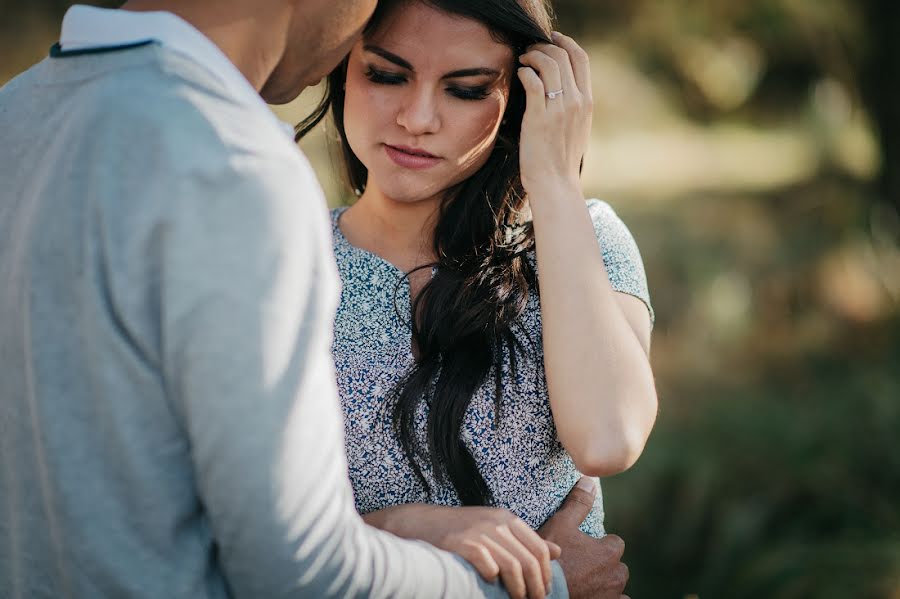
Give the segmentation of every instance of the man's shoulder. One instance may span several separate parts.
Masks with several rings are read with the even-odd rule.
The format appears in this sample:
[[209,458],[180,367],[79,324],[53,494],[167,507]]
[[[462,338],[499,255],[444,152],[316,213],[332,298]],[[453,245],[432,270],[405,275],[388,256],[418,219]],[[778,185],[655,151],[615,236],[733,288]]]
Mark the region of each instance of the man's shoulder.
[[288,157],[296,153],[289,139],[263,103],[250,93],[241,97],[236,96],[217,74],[192,59],[158,44],[149,45],[124,51],[46,60],[12,82],[8,95],[10,104],[24,104],[29,95],[58,95],[74,134],[81,140],[92,138],[114,153],[123,143],[129,145],[130,154],[165,151],[176,165],[190,165],[200,162],[218,162],[237,153]]
[[9,119],[12,126],[26,121],[31,128],[39,125],[30,122],[44,114],[41,125],[64,113],[67,131],[83,145],[86,140],[103,138],[109,151],[117,151],[121,141],[151,150],[161,144],[185,161],[195,157],[199,146],[206,153],[250,152],[293,156],[296,152],[289,137],[265,105],[247,84],[247,94],[236,94],[218,74],[187,56],[158,44],[149,44],[138,48],[46,59],[13,79],[0,90],[0,119]]
[[47,177],[63,177],[68,194],[86,187],[94,191],[78,197],[126,223],[148,227],[160,220],[173,221],[186,212],[231,202],[250,202],[281,217],[295,218],[295,205],[321,202],[321,193],[311,167],[260,98],[234,96],[216,75],[189,59],[155,44],[126,51],[46,60],[13,81],[0,98],[0,127],[14,149],[4,154],[25,164],[50,153],[40,164]]
[[114,119],[124,128],[147,127],[153,135],[167,141],[170,150],[188,160],[195,156],[198,149],[221,154],[244,153],[274,155],[296,154],[289,140],[262,102],[235,97],[215,75],[193,61],[162,47],[148,48],[154,58],[139,69],[126,69],[97,87],[98,104],[106,107],[105,116]]

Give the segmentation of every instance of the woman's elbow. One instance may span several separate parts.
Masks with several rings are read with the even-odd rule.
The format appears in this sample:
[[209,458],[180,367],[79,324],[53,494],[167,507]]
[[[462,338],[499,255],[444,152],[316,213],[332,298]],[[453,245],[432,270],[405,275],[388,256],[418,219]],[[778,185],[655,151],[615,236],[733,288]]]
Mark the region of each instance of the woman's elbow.
[[575,451],[570,453],[574,462],[579,471],[588,476],[608,477],[624,472],[635,464],[643,451],[655,420],[655,410],[653,417],[646,423],[623,427],[616,431],[608,431],[595,433]]
[[571,454],[573,461],[577,469],[583,474],[588,476],[607,477],[622,473],[633,466],[643,451],[643,443],[629,442],[624,440],[618,443],[600,442],[591,444],[582,451]]

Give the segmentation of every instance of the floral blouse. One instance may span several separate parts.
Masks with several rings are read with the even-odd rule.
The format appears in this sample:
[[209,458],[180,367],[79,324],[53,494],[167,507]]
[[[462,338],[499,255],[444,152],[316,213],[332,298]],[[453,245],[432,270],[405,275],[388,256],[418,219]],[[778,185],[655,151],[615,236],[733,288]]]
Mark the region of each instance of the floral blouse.
[[[349,469],[357,508],[362,514],[405,503],[461,504],[451,484],[438,484],[427,467],[422,470],[432,490],[428,494],[413,472],[392,429],[390,412],[384,408],[389,393],[414,363],[410,324],[410,289],[403,272],[382,258],[348,243],[337,223],[345,207],[332,211],[334,249],[343,289],[336,319],[333,348],[339,391],[345,418],[345,438]],[[505,361],[499,425],[495,423],[494,377],[491,373],[468,407],[462,435],[493,495],[496,506],[507,508],[536,529],[556,511],[581,475],[558,440],[550,408],[543,359],[539,294],[532,293],[516,334],[528,336],[522,346],[534,348],[535,355],[518,355],[516,380],[510,381],[508,356]],[[588,206],[612,288],[644,300],[653,316],[642,258],[630,232],[607,203],[590,199]],[[599,492],[593,509],[581,529],[597,538],[605,534],[602,496]],[[422,404],[418,416],[418,429],[424,433],[428,407]]]

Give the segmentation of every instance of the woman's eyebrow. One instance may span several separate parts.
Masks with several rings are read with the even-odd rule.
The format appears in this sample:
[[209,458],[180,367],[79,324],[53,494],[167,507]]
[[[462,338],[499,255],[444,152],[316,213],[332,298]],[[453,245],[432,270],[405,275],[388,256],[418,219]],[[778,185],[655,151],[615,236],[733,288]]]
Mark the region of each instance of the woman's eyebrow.
[[476,76],[484,76],[484,75],[496,77],[500,75],[500,72],[494,69],[483,67],[474,68],[458,70],[444,75],[444,79],[469,77]]
[[374,45],[366,44],[363,50],[376,54],[389,61],[403,68],[414,72],[414,69],[410,63],[402,58],[384,49]]
[[[395,54],[375,45],[367,44],[363,47],[365,51],[373,53],[404,69],[414,72],[416,71],[409,62]],[[463,69],[451,72],[443,76],[442,79],[460,78],[478,76],[490,76],[497,77],[501,74],[497,70],[485,67]]]

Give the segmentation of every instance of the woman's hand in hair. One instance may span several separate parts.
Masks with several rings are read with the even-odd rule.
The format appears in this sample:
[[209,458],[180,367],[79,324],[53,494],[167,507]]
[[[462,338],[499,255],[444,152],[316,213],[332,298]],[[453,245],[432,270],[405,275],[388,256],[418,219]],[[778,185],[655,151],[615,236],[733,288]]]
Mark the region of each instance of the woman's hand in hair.
[[366,523],[404,538],[423,540],[441,549],[458,554],[475,568],[488,582],[500,578],[510,596],[515,599],[544,599],[551,584],[552,571],[550,562],[560,557],[561,550],[557,544],[543,539],[523,521],[505,509],[488,507],[455,507],[420,504],[408,504],[389,507],[363,516]]
[[561,190],[580,190],[580,168],[588,146],[591,128],[593,105],[589,59],[587,54],[572,38],[554,32],[553,37],[554,44],[536,44],[519,58],[522,65],[517,74],[526,91],[526,109],[523,120],[520,147],[521,176],[523,185],[530,198],[552,197]]
[[[521,136],[521,175],[531,211],[538,271],[544,368],[553,419],[559,439],[580,472],[593,476],[610,476],[631,468],[641,454],[655,422],[659,403],[649,356],[651,320],[644,301],[614,288],[607,266],[621,267],[625,250],[617,245],[629,243],[627,229],[596,228],[582,192],[578,169],[589,142],[592,107],[591,80],[587,54],[572,39],[554,33],[554,45],[537,44],[519,59],[525,65],[518,73],[528,95]],[[595,380],[604,380],[602,392],[598,392]],[[614,213],[603,218],[615,223]],[[634,270],[639,281],[644,272]]]

